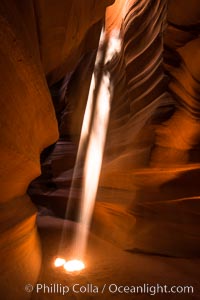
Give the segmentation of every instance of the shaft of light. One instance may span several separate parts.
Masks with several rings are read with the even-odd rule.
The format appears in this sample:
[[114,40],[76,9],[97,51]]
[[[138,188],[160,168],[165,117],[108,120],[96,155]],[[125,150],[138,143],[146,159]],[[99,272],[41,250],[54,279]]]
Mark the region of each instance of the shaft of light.
[[[106,137],[110,111],[110,107],[112,95],[112,91],[110,79],[110,74],[104,71],[102,76],[99,89],[95,99],[94,100],[95,82],[95,77],[93,72],[87,104],[82,127],[78,151],[75,167],[75,173],[79,165],[80,155],[81,157],[84,142],[88,139],[88,144],[85,157],[83,176],[83,182],[81,194],[81,204],[79,217],[79,226],[76,227],[73,241],[71,247],[71,253],[72,260],[65,263],[64,266],[65,269],[69,268],[70,269],[72,265],[76,266],[77,261],[81,262],[84,255],[87,242],[89,229],[93,212],[98,185],[100,174]],[[119,49],[116,46],[116,41],[114,37],[114,40],[110,39],[109,47],[104,60],[106,64]],[[73,186],[73,180],[71,188],[66,214],[67,215],[73,200],[71,197]],[[99,45],[95,66],[97,66],[99,61],[102,56],[101,50]],[[100,43],[101,44],[105,36],[102,32]],[[117,51],[113,50],[117,48]]]
[[84,254],[87,241],[90,224],[94,207],[100,174],[103,155],[106,136],[109,118],[110,106],[111,98],[110,81],[109,74],[105,74],[102,79],[101,85],[97,99],[96,106],[95,114],[86,156],[85,164],[84,168],[82,194],[81,196],[82,202],[80,213],[80,219],[81,225],[77,231],[76,237],[74,241],[74,251],[78,257],[82,257]]
[[[74,185],[76,178],[78,178],[81,165],[84,146],[89,136],[89,130],[92,117],[93,101],[95,86],[95,81],[94,72],[93,72],[90,85],[88,97],[85,112],[84,114],[80,137],[78,149],[75,163],[72,177],[72,181],[69,193],[68,201],[65,214],[65,219],[68,219],[69,213],[73,204],[73,199]],[[64,222],[59,248],[59,252],[62,252],[65,245],[66,240],[67,228],[66,224]],[[102,37],[102,32],[101,34],[101,39]],[[96,60],[97,62],[97,57]],[[97,63],[96,61],[95,64]]]
[[[83,150],[84,150],[84,146],[88,138],[89,138],[90,128],[92,118],[92,114],[94,102],[95,81],[95,77],[93,72],[90,85],[88,97],[82,125],[79,143],[74,169],[73,173],[72,182],[69,194],[68,202],[65,215],[65,216],[67,220],[70,209],[72,205],[73,197],[72,197],[74,186],[75,179],[79,176],[78,172],[81,165]],[[100,49],[100,46],[104,39],[104,33],[103,28],[100,36],[100,40],[96,58],[94,70],[97,66],[99,61],[100,54],[99,56]]]

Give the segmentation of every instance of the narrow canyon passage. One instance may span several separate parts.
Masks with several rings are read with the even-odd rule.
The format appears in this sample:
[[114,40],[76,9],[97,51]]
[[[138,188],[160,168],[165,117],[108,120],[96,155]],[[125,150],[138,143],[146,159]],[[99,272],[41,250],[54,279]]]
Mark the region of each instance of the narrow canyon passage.
[[[200,155],[200,6],[198,0],[78,0],[74,1],[38,0],[0,0],[0,55],[1,77],[0,84],[1,98],[0,121],[1,162],[0,167],[0,300],[87,299],[152,299],[172,299],[195,300],[200,299]],[[74,244],[79,252],[85,253],[82,257],[85,267],[82,271],[73,273],[53,264],[58,257],[68,259]],[[89,119],[86,107],[91,99],[91,123],[85,127],[84,119]],[[102,29],[105,35],[102,41]]]

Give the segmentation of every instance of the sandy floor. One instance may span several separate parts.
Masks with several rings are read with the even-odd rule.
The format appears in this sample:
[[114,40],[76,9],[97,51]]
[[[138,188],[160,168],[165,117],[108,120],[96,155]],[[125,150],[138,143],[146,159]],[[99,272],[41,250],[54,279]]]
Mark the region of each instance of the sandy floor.
[[[67,273],[61,268],[55,268],[53,265],[54,258],[57,253],[62,225],[62,220],[47,216],[39,217],[38,223],[40,235],[41,235],[43,251],[43,266],[38,283],[46,285],[55,289],[58,293],[44,293],[43,287],[37,294],[36,289],[33,293],[32,300],[54,299],[58,300],[65,299],[79,299],[84,300],[95,299],[138,299],[142,300],[151,299],[172,299],[193,300],[200,299],[200,259],[180,259],[149,255],[135,254],[124,251],[92,234],[90,236],[85,261],[86,265],[86,269],[80,273],[75,275]],[[155,284],[172,286],[177,285],[192,285],[194,288],[194,294],[158,294],[154,296],[148,294],[118,293],[120,292],[112,293],[108,291],[110,283],[112,284],[111,289],[115,290],[115,285],[120,286],[132,286],[148,284],[150,286]],[[62,295],[61,285],[69,287],[70,291],[66,294]],[[68,227],[71,233],[75,225],[72,222],[68,222]],[[80,285],[86,287],[87,291],[84,293],[79,292]],[[74,287],[77,293],[71,290],[75,284],[78,284]],[[106,284],[104,292],[102,294],[102,287]]]

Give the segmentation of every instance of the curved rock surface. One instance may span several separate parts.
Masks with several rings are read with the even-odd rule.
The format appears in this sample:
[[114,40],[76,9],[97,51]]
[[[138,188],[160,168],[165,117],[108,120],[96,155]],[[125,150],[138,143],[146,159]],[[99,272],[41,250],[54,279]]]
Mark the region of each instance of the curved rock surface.
[[90,36],[95,36],[97,24],[101,21],[105,13],[105,8],[113,1],[59,1],[23,1],[3,0],[0,4],[0,62],[1,72],[0,77],[1,101],[0,122],[1,138],[0,155],[1,159],[0,170],[0,189],[1,193],[0,208],[0,249],[1,267],[0,284],[1,298],[8,300],[14,299],[18,300],[29,299],[32,294],[24,292],[25,283],[36,284],[41,264],[41,251],[35,222],[36,216],[36,210],[26,192],[31,181],[41,174],[40,155],[44,148],[56,142],[58,138],[58,127],[54,108],[48,85],[52,85],[74,69],[82,56],[95,47],[97,38],[88,43]]
[[[198,117],[199,79],[199,15],[196,1],[182,5],[179,1],[152,1],[127,1],[122,23],[123,50],[111,63],[110,67],[114,86],[114,96],[104,162],[101,175],[99,197],[102,202],[106,193],[110,202],[123,203],[124,210],[127,210],[134,216],[126,247],[122,242],[121,247],[128,248],[132,251],[138,251],[176,256],[187,256],[198,255],[200,243],[198,217],[199,219],[199,190],[198,186],[199,162],[198,156],[199,142],[199,121]],[[123,202],[120,196],[122,189],[124,191]],[[107,215],[111,214],[111,220],[113,215],[107,209]]]

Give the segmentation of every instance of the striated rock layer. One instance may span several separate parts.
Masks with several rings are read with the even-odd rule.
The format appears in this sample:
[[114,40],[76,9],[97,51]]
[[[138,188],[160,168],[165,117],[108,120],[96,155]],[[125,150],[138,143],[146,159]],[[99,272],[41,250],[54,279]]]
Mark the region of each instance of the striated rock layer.
[[[129,219],[129,238],[121,246],[132,251],[138,251],[175,256],[184,256],[199,255],[200,242],[199,227],[199,160],[198,156],[199,142],[199,121],[198,117],[199,83],[199,22],[200,16],[197,1],[182,5],[182,1],[169,1],[168,6],[166,1],[127,1],[124,12],[121,31],[123,42],[123,49],[118,57],[114,58],[110,65],[114,89],[114,97],[104,162],[101,177],[99,194],[101,202],[105,193],[110,201],[118,203],[134,217],[131,224]],[[106,215],[113,217],[113,211],[106,207]],[[123,202],[120,196],[119,190],[124,190]],[[116,237],[115,242],[120,242]]]

